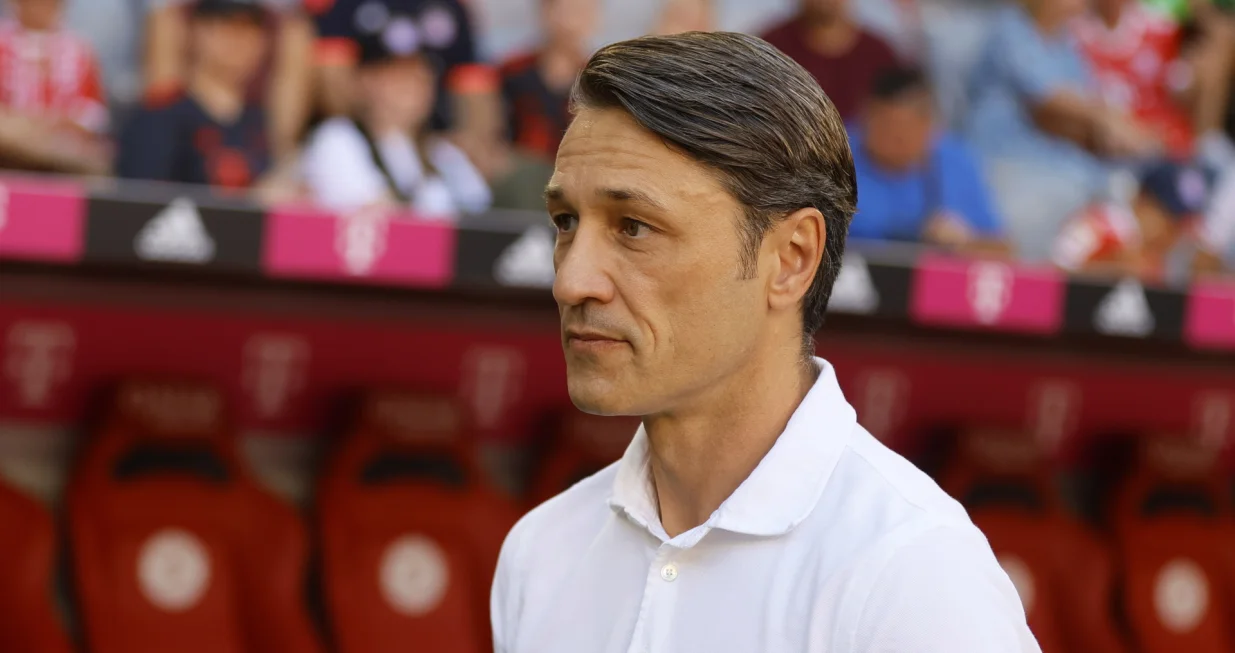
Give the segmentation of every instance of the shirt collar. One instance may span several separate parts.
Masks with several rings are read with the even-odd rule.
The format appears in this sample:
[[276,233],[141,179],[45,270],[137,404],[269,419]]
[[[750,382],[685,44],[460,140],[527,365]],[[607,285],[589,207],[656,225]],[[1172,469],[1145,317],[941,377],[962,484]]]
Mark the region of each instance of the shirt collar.
[[[793,414],[776,443],[751,474],[708,520],[709,527],[755,536],[777,536],[789,532],[808,516],[817,503],[856,423],[856,414],[844,398],[832,366],[822,359],[816,358],[815,363],[820,371],[819,377]],[[649,446],[645,429],[641,424],[619,464],[609,504],[639,525],[663,537],[655,490],[650,476]]]

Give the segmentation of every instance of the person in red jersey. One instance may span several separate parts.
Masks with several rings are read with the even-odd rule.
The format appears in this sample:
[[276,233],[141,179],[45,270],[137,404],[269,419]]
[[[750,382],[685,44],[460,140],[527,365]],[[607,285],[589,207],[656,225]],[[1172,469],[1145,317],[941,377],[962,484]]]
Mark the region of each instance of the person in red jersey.
[[0,166],[79,173],[101,173],[107,170],[109,157],[104,136],[109,126],[109,115],[95,54],[86,39],[62,28],[63,0],[14,0],[11,4],[11,17],[0,19]]
[[1136,277],[1157,283],[1163,280],[1167,257],[1180,241],[1188,237],[1203,247],[1206,243],[1203,216],[1209,204],[1214,176],[1200,166],[1171,163],[1150,166],[1140,177],[1137,190],[1129,206],[1112,203],[1097,204],[1084,210],[1065,224],[1055,244],[1052,259],[1063,270]]
[[1160,135],[1170,157],[1184,160],[1196,154],[1196,135],[1217,128],[1213,119],[1199,120],[1216,94],[1223,93],[1227,81],[1221,67],[1231,46],[1223,44],[1218,34],[1205,32],[1185,44],[1178,23],[1134,0],[1096,0],[1093,11],[1077,22],[1075,33],[1100,85],[1103,99],[1114,108],[1123,110]]
[[862,28],[851,16],[847,0],[802,0],[798,15],[764,33],[763,38],[792,58],[810,72],[834,103],[846,123],[855,117],[867,92],[878,74],[896,65],[897,58],[892,48],[878,36]]

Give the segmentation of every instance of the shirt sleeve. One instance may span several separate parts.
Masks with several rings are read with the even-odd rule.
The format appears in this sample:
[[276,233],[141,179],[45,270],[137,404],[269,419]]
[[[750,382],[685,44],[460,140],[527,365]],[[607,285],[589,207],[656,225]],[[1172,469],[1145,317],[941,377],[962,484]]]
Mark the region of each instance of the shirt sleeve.
[[456,205],[466,213],[481,213],[489,209],[492,203],[492,194],[486,181],[464,152],[447,141],[443,139],[434,142],[431,146],[430,155],[434,165],[439,171]]
[[121,133],[116,164],[116,174],[122,178],[167,181],[178,181],[173,178],[177,149],[180,145],[177,132],[174,112],[168,109],[151,109],[145,108],[134,113]]
[[999,565],[985,540],[977,530],[951,526],[941,526],[925,532],[892,553],[876,580],[859,616],[854,651],[861,653],[955,653],[961,651],[982,651],[986,653],[1042,653],[1028,627],[1024,611],[1012,582]]
[[944,137],[940,142],[938,153],[940,166],[943,177],[941,202],[942,208],[960,217],[976,232],[987,237],[997,237],[1003,234],[1003,224],[998,216],[983,174],[975,156],[964,144],[950,137]]
[[518,565],[517,561],[522,521],[508,535],[502,546],[491,592],[490,605],[490,616],[493,635],[494,653],[510,653],[514,641],[513,625],[517,619],[520,610],[517,584],[514,578]]
[[993,36],[1003,46],[996,51],[1001,51],[1001,67],[1015,90],[1032,102],[1044,101],[1052,95],[1066,89],[1071,81],[1065,70],[1050,63],[1055,59],[1048,50],[1047,45],[1027,17],[1004,20]]
[[333,119],[322,124],[312,136],[301,157],[301,173],[316,202],[328,209],[345,211],[359,208],[387,198],[388,189],[384,179],[374,163],[367,145],[359,131],[346,119]]

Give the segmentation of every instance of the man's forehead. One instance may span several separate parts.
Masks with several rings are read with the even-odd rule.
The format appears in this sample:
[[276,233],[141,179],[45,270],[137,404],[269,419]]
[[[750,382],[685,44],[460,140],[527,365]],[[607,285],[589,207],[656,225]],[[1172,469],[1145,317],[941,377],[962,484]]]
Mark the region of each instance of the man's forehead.
[[649,193],[664,194],[693,195],[720,190],[712,174],[705,166],[674,149],[661,138],[640,125],[626,113],[618,109],[584,109],[576,116],[560,146],[550,187],[567,192],[585,192],[593,186],[615,187],[638,186]]

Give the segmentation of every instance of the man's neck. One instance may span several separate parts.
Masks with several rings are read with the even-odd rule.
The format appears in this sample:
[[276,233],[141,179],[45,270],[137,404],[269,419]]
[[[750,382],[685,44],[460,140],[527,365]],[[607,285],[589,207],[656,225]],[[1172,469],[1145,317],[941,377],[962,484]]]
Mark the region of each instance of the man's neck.
[[690,405],[664,414],[645,417],[644,424],[649,440],[651,475],[656,490],[662,525],[669,536],[674,537],[705,522],[754,470],[775,443],[819,374],[812,364],[803,363],[800,346],[752,356],[751,363],[736,370],[724,382],[691,401]]
[[810,49],[823,56],[836,57],[846,54],[853,48],[858,39],[860,33],[856,24],[846,17],[840,15],[823,18],[814,18],[806,15],[802,18],[806,43]]
[[231,81],[203,70],[198,70],[193,74],[188,89],[189,94],[202,108],[207,114],[220,124],[231,124],[239,118],[245,107],[245,93],[243,88]]

